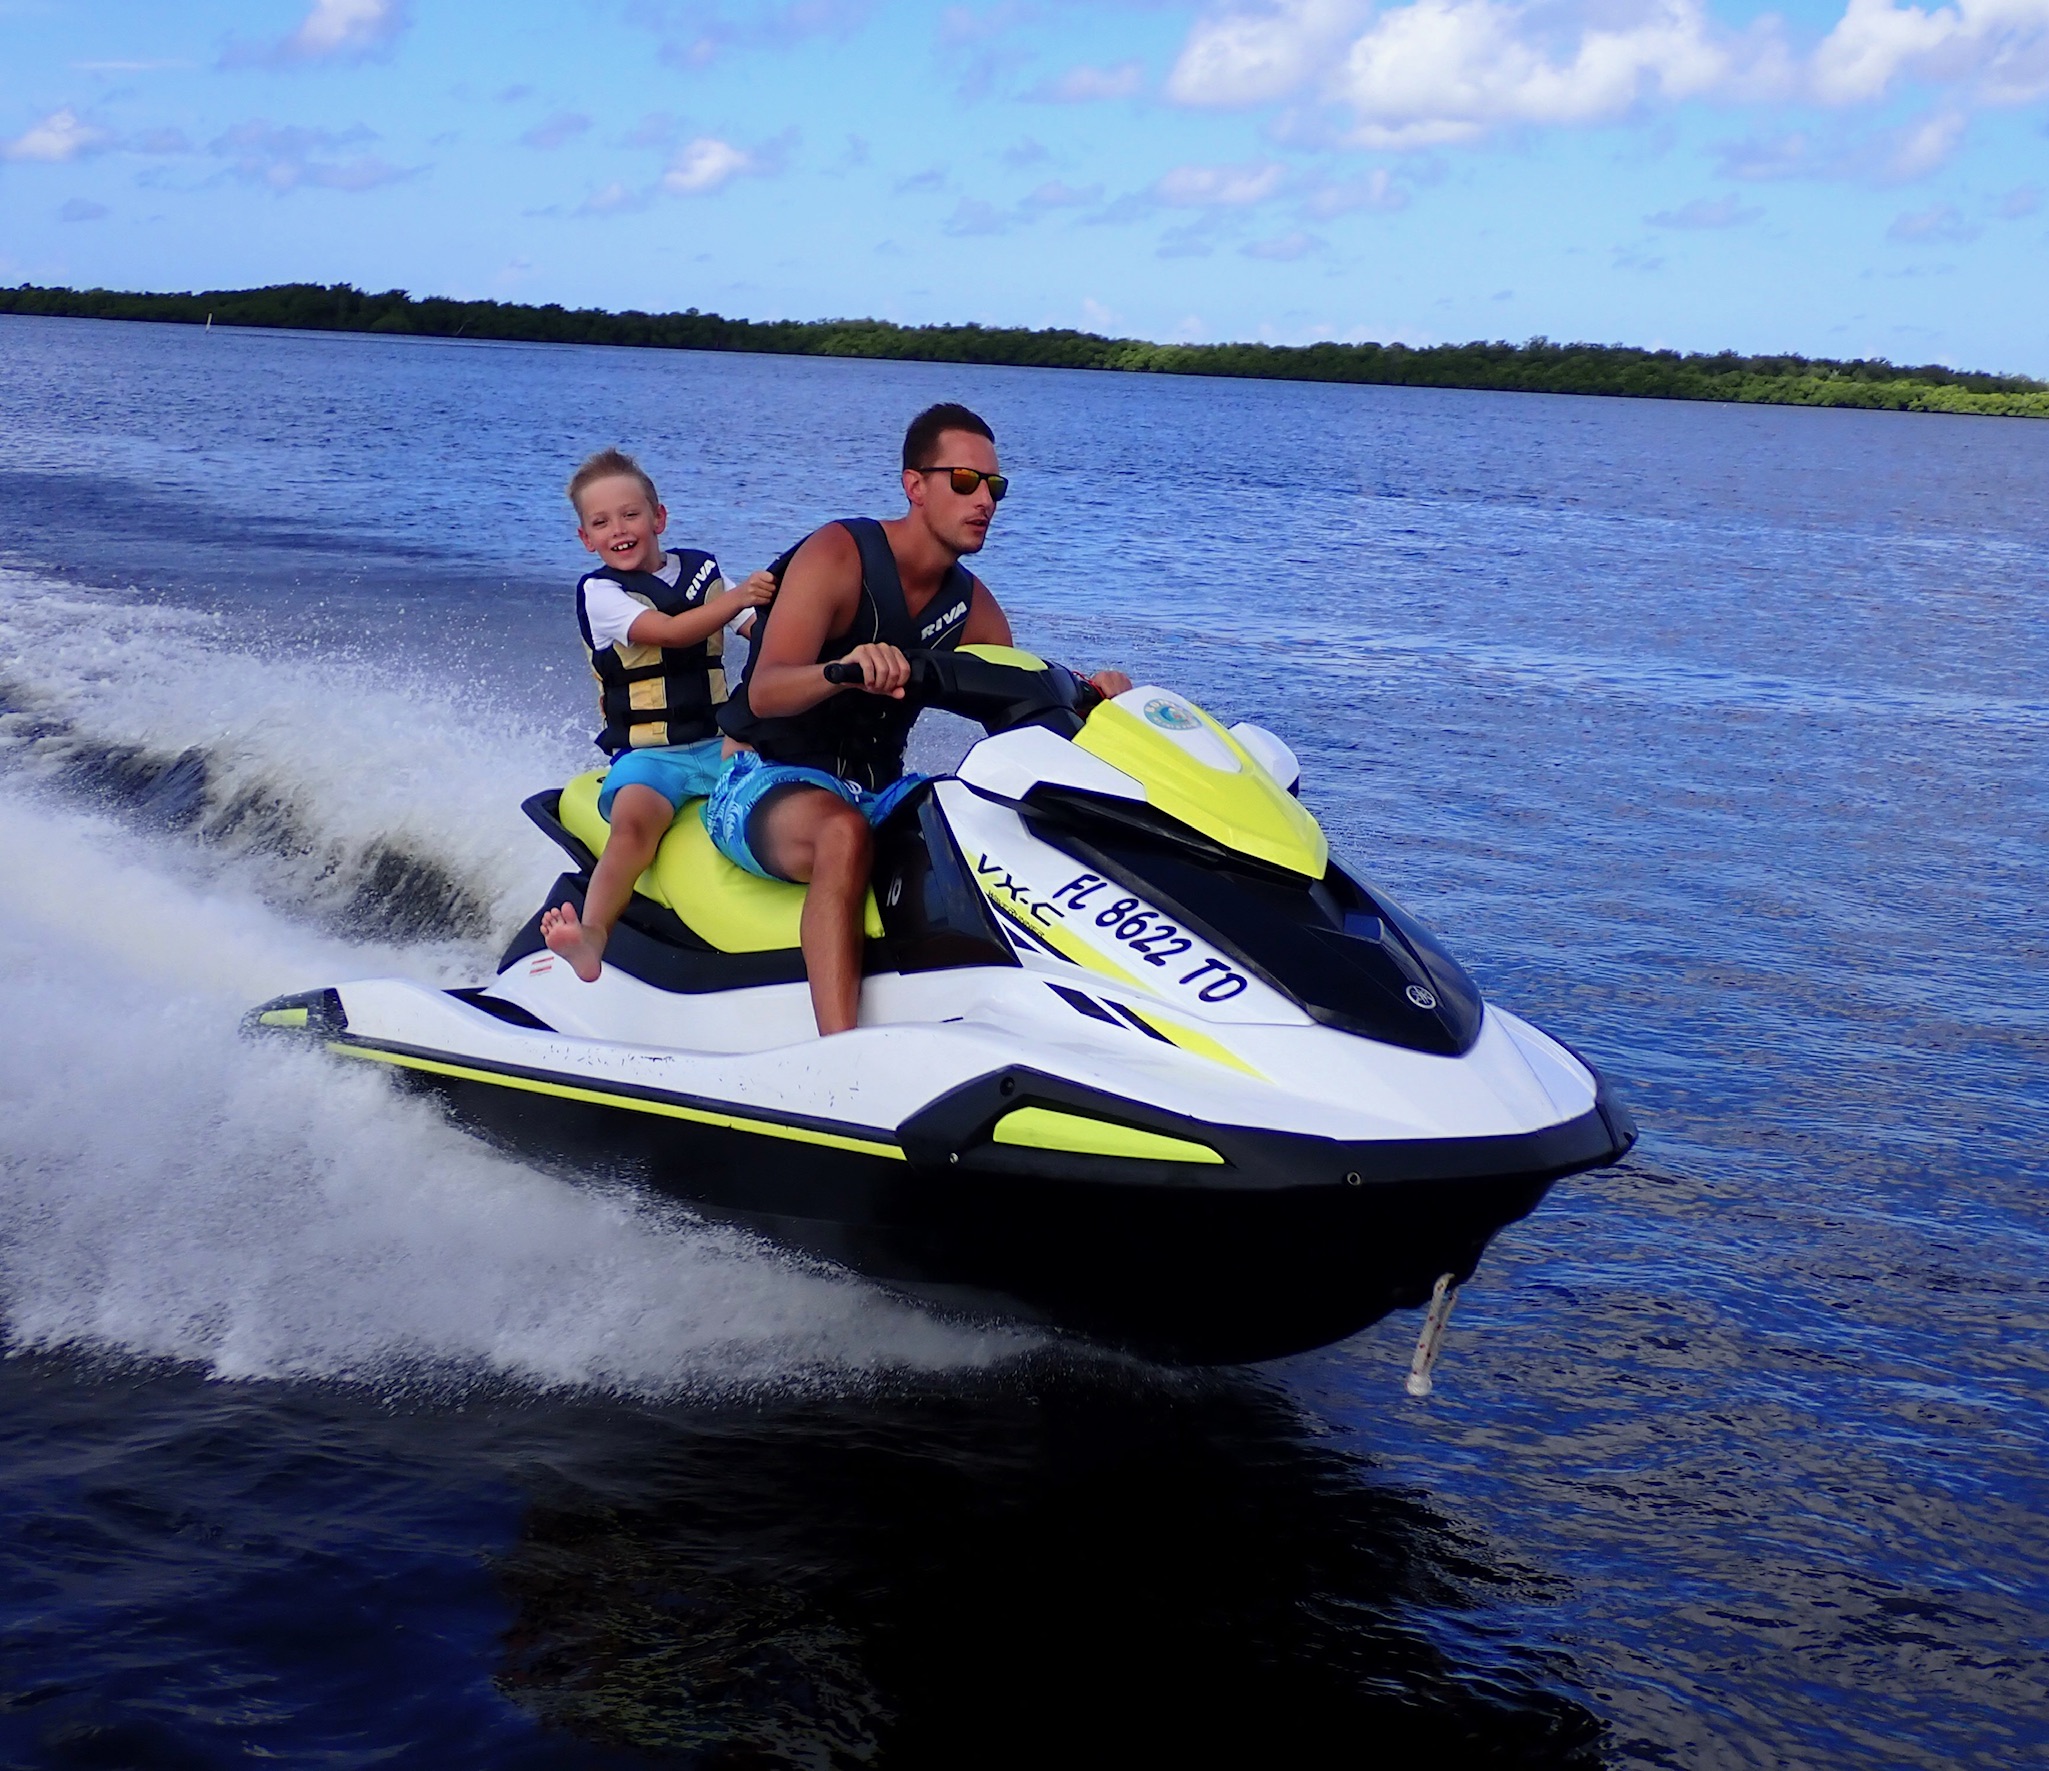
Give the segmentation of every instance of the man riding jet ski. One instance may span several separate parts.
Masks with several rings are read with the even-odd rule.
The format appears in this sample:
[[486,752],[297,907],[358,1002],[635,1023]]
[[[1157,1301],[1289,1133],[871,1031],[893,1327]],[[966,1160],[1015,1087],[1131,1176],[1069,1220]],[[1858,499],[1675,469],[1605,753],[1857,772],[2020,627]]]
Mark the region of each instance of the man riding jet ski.
[[[529,922],[486,982],[450,991],[384,978],[283,998],[250,1017],[438,1091],[488,1136],[569,1170],[623,1175],[920,1296],[1049,1322],[1158,1356],[1207,1362],[1265,1358],[1326,1343],[1464,1282],[1497,1229],[1529,1212],[1557,1177],[1619,1160],[1635,1130],[1596,1072],[1561,1044],[1482,998],[1459,964],[1388,896],[1332,860],[1318,824],[1295,796],[1296,762],[1281,741],[1249,724],[1226,729],[1178,692],[1149,685],[1094,699],[1064,669],[1007,646],[907,653],[902,707],[946,706],[985,727],[954,776],[910,787],[875,828],[872,889],[861,897],[859,1027],[816,1038],[799,943],[805,888],[749,872],[718,853],[694,807],[679,817],[614,932],[596,982],[582,983]],[[578,903],[607,837],[593,772],[525,807],[571,859],[548,904]]]

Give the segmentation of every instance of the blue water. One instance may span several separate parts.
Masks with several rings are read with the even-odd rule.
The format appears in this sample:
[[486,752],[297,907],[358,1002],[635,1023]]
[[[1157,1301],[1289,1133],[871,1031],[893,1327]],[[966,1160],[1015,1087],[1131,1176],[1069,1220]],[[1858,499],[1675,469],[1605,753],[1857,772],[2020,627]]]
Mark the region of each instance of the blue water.
[[[1100,1740],[1136,1761],[2008,1767],[2049,1748],[2045,1152],[2049,1121],[2049,936],[2036,901],[2049,861],[2049,424],[249,333],[0,318],[0,1390],[0,1760],[20,1765],[1041,1765]],[[656,472],[679,536],[749,569],[828,516],[890,510],[896,438],[911,411],[961,397],[991,418],[1015,487],[980,565],[1025,639],[1077,664],[1117,664],[1287,736],[1333,842],[1435,924],[1489,992],[1600,1060],[1646,1127],[1626,1167],[1568,1182],[1500,1240],[1461,1299],[1431,1401],[1402,1397],[1412,1318],[1321,1353],[1242,1372],[1176,1375],[997,1325],[951,1322],[626,1193],[566,1185],[484,1149],[381,1082],[236,1040],[235,1016],[261,996],[381,970],[454,981],[483,965],[556,871],[516,803],[595,754],[566,595],[578,559],[559,485],[587,448],[623,441]]]

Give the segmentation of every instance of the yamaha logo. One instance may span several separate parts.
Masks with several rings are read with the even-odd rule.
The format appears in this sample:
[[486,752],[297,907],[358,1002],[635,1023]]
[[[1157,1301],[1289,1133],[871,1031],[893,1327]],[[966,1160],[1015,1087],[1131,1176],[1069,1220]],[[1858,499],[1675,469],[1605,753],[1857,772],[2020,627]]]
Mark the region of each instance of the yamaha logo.
[[1200,723],[1198,719],[1178,704],[1163,698],[1149,701],[1143,709],[1145,720],[1163,729],[1171,731],[1188,731],[1196,729]]
[[1430,989],[1418,984],[1412,984],[1406,987],[1405,996],[1419,1010],[1434,1010],[1438,1005],[1438,999]]

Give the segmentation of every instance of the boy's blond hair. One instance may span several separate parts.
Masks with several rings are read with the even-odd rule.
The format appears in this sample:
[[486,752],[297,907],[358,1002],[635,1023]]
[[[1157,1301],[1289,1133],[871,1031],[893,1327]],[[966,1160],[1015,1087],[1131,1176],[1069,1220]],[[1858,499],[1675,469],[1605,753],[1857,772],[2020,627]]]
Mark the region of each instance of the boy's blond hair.
[[614,446],[591,454],[578,468],[567,483],[567,494],[581,521],[581,495],[588,485],[600,479],[624,475],[638,479],[651,505],[659,507],[661,503],[659,494],[651,478],[632,456]]

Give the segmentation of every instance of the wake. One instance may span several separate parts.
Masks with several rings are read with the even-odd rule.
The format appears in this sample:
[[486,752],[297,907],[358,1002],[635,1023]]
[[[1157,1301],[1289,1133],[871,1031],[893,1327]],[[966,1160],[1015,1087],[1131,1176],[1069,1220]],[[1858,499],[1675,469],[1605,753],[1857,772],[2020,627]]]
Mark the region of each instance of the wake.
[[[223,1379],[309,1379],[434,1388],[485,1382],[602,1388],[652,1396],[869,1381],[882,1373],[974,1368],[1016,1356],[1032,1338],[939,1321],[862,1282],[800,1265],[758,1242],[624,1190],[571,1185],[488,1150],[386,1079],[235,1033],[252,1002],[354,976],[397,974],[445,984],[486,972],[503,931],[523,918],[559,864],[515,809],[519,795],[582,764],[580,736],[458,719],[312,660],[257,662],[233,652],[207,617],[98,602],[87,631],[66,596],[0,601],[0,673],[16,685],[0,724],[0,944],[0,1334],[7,1349],[184,1361]],[[90,630],[97,671],[50,667]]]
[[0,568],[0,778],[118,814],[138,829],[183,840],[190,866],[233,872],[275,906],[339,932],[487,940],[518,925],[553,869],[547,849],[517,811],[524,796],[595,761],[584,732],[477,691],[466,699],[402,662],[312,652],[271,654],[237,647],[227,617],[86,591]]

